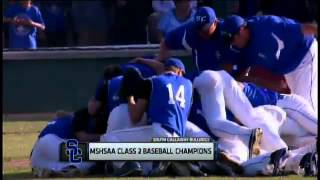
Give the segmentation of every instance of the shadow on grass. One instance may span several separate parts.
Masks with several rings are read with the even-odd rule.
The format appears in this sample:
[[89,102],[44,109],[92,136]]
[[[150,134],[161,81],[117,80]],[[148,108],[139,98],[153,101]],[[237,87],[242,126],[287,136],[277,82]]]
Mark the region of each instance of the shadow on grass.
[[31,172],[20,172],[16,173],[11,173],[5,174],[3,175],[3,179],[32,179],[32,175]]

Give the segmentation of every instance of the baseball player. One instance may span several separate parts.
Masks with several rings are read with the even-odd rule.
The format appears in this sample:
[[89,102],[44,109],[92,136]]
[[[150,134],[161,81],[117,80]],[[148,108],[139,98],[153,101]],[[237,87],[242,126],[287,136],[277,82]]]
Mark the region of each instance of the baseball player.
[[[299,147],[306,144],[306,140],[313,142],[314,138],[317,134],[317,119],[314,111],[310,105],[301,97],[297,95],[280,94],[276,92],[263,88],[257,86],[251,83],[243,83],[237,82],[252,105],[254,107],[265,105],[275,105],[279,107],[285,111],[287,115],[285,120],[280,127],[280,136],[294,136],[290,138],[291,143],[286,139],[287,143],[288,143],[293,147]],[[193,102],[192,106],[189,120],[202,129],[212,137],[217,139],[207,126],[207,124],[201,114],[201,103],[197,91],[194,91]],[[224,131],[222,132],[216,132],[218,136],[219,134],[229,130],[235,134],[239,134],[244,129],[241,134],[249,134],[250,130],[237,124],[233,122],[222,122],[222,125],[217,125],[212,127],[218,127]],[[159,71],[163,68],[163,64],[156,61],[151,61],[146,59],[138,58],[133,62],[146,64]],[[229,115],[233,115],[227,110],[227,119],[232,120],[235,118]],[[189,75],[188,79],[192,80],[194,79],[194,75]],[[223,79],[223,81],[228,81],[228,79]],[[224,136],[228,136],[228,134],[224,134]],[[224,128],[225,125],[229,128]]]
[[[202,111],[201,113],[206,121],[209,128],[214,134],[224,139],[234,139],[237,137],[243,137],[239,139],[246,143],[248,148],[248,141],[244,141],[245,137],[249,138],[253,131],[253,129],[260,128],[264,131],[261,140],[261,148],[269,152],[272,152],[278,149],[287,148],[286,143],[282,140],[275,127],[279,124],[279,122],[270,123],[274,119],[269,113],[259,114],[259,111],[253,108],[251,104],[234,79],[225,71],[212,71],[208,70],[202,72],[199,76],[194,79],[193,84],[200,96],[202,107]],[[228,120],[227,120],[225,107],[227,107],[245,127],[239,125]],[[245,154],[243,149],[235,148],[235,151],[229,154],[238,154],[237,160],[242,162],[248,158]],[[280,108],[276,111],[280,122],[285,118],[285,114]],[[256,134],[261,137],[261,132]],[[221,148],[224,149],[231,149],[229,148]],[[259,154],[259,150],[258,152],[255,154]]]
[[[97,108],[101,107],[105,108],[106,113],[107,111],[107,117],[113,109],[121,103],[118,100],[117,94],[119,85],[121,82],[122,76],[129,68],[133,68],[140,73],[141,76],[145,78],[155,75],[156,73],[153,69],[146,65],[137,63],[130,62],[128,63],[117,65],[109,65],[105,68],[103,76],[99,82],[96,89],[95,96],[96,103]],[[147,56],[149,57],[147,58],[153,58],[151,57]]]
[[55,176],[59,176],[68,177],[77,175],[86,174],[89,172],[89,168],[95,164],[92,162],[72,163],[68,162],[60,162],[59,160],[60,144],[64,142],[68,139],[75,139],[72,123],[73,117],[71,116],[63,116],[65,117],[55,119],[48,124],[41,132],[38,137],[38,139],[33,148],[30,159],[31,163],[32,171],[33,176],[42,178],[46,177]]
[[[101,137],[101,142],[150,142],[153,137],[175,137],[184,136],[187,119],[191,105],[192,93],[192,83],[188,80],[182,77],[185,71],[185,68],[183,64],[179,59],[171,58],[165,63],[166,70],[163,74],[144,80],[137,81],[138,86],[126,86],[132,82],[129,76],[125,76],[123,82],[123,86],[121,93],[123,97],[127,97],[130,118],[135,124],[141,119],[144,112],[148,112],[149,118],[149,125],[121,130],[116,130],[106,134]],[[125,167],[125,164],[118,164],[117,167]],[[136,101],[132,96],[133,94],[137,94]],[[139,86],[139,89],[134,89]]]
[[215,12],[212,8],[203,6],[197,9],[193,21],[180,26],[167,34],[160,44],[160,50],[157,59],[162,62],[166,60],[170,55],[168,50],[186,50],[192,52],[193,61],[198,72],[209,69],[214,70],[221,70],[224,62],[239,58],[240,54],[239,52],[229,48],[229,46],[224,41],[223,37],[221,33],[221,22],[217,18]]
[[[222,32],[231,45],[241,50],[245,57],[238,62],[244,70],[242,75],[246,74],[247,67],[254,66],[261,66],[276,74],[285,75],[286,80],[290,89],[292,94],[297,94],[305,98],[313,107],[317,114],[317,74],[317,59],[318,53],[317,48],[317,41],[314,36],[317,32],[317,27],[307,24],[301,24],[293,20],[282,17],[272,16],[256,16],[245,20],[239,16],[233,15],[226,18],[222,27]],[[255,79],[255,84],[259,84],[259,79]],[[253,80],[246,77],[243,78],[252,82]]]
[[252,105],[254,107],[266,105],[274,105],[279,107],[286,112],[286,118],[280,126],[279,132],[282,137],[290,135],[291,139],[285,139],[288,145],[295,148],[304,146],[310,142],[315,141],[315,136],[317,136],[317,132],[318,122],[316,114],[309,103],[305,99],[298,95],[292,94],[281,94],[255,85],[251,83],[239,83],[240,87],[242,87],[245,94]]
[[[269,116],[263,109],[253,109],[262,116],[268,116],[268,119],[265,118],[260,120],[266,125],[267,129],[274,138],[274,139],[269,138],[270,144],[268,141],[265,146],[275,146],[267,150],[271,153],[264,154],[256,158],[250,159],[241,158],[241,151],[245,151],[247,148],[237,141],[228,142],[226,136],[221,136],[222,133],[216,133],[216,131],[228,131],[227,126],[223,126],[220,130],[219,126],[215,126],[215,134],[219,137],[218,141],[221,149],[227,152],[229,157],[236,162],[241,163],[244,169],[244,175],[256,175],[260,174],[269,175],[273,174],[274,167],[282,161],[284,157],[278,155],[287,149],[285,144],[277,134],[280,126],[280,132],[278,133],[284,133],[281,129],[288,122],[294,120],[288,119],[284,122],[282,122],[286,116],[280,114],[278,122],[273,120],[274,119],[273,115]],[[302,118],[301,119],[307,122],[316,120],[315,115],[310,105],[305,100],[298,96],[294,95],[282,95],[252,85],[245,88],[246,94],[256,107],[267,104],[277,104],[285,109],[289,109],[288,114],[297,119]],[[224,97],[226,102],[230,101],[234,103],[249,116],[245,117],[250,119],[250,113],[246,112],[248,101],[244,104],[237,104],[237,100],[232,98],[237,97],[239,101],[243,96],[242,89],[237,88],[237,83],[232,82],[225,77],[230,77],[226,72],[218,71],[213,74],[214,71],[204,71],[201,75],[194,80],[194,85],[199,94],[205,96],[200,100],[204,101],[205,98],[207,102],[212,101],[209,93],[205,94],[200,92],[210,91],[211,90],[209,86],[216,86],[214,90],[216,94],[219,91],[218,84],[222,82],[230,85],[223,85],[222,91],[224,91],[225,95]],[[315,162],[315,134],[313,134],[311,143],[304,142],[304,146],[311,144],[312,149],[300,146],[301,148],[290,152],[285,158],[288,158],[288,162],[281,166],[285,168],[285,172],[296,172],[302,168],[310,169],[309,161]],[[282,150],[277,150],[278,147],[272,144],[275,142],[284,144],[284,148],[279,148]],[[201,119],[192,119],[197,126],[201,120]],[[207,126],[210,126],[210,122],[205,119],[207,118],[202,118],[207,124]],[[290,128],[286,127],[288,133],[294,127]],[[226,105],[233,113],[233,108]],[[216,106],[209,106],[211,111]],[[298,112],[298,114],[291,114],[291,111]],[[317,124],[314,124],[313,130],[317,128]],[[277,99],[273,96],[280,96],[281,98]],[[233,151],[232,147],[239,150],[237,151]],[[298,130],[304,129],[302,127],[298,127]],[[202,103],[202,108],[207,108]],[[206,117],[204,112],[200,114]],[[306,117],[301,118],[302,113]],[[197,102],[195,97],[193,103]],[[207,76],[207,81],[203,80]],[[296,104],[290,106],[293,102]],[[209,127],[209,130],[214,129]],[[243,106],[246,109],[242,109]],[[310,135],[313,132],[309,132]],[[269,106],[270,110],[273,111]]]

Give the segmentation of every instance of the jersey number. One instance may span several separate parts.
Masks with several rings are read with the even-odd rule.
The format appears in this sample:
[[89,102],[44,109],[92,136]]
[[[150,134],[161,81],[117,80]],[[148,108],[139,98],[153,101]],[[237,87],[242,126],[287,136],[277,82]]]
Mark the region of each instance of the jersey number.
[[165,87],[167,87],[169,94],[169,99],[168,103],[171,104],[175,104],[175,101],[178,101],[180,106],[183,108],[185,108],[185,89],[183,85],[180,85],[177,92],[176,93],[174,98],[173,96],[174,92],[173,91],[172,84],[170,83]]

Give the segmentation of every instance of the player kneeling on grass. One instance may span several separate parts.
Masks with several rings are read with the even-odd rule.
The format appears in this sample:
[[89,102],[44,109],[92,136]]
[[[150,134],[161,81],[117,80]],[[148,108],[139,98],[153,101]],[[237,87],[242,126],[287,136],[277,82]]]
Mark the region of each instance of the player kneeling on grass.
[[32,170],[35,177],[39,177],[62,176],[66,177],[82,175],[89,173],[90,168],[96,164],[93,162],[83,162],[79,163],[63,162],[59,161],[60,149],[60,144],[67,141],[67,139],[76,139],[81,142],[88,142],[97,141],[100,139],[100,135],[104,133],[106,128],[106,122],[105,118],[103,114],[89,114],[95,109],[94,102],[90,101],[89,103],[89,107],[77,111],[72,115],[66,115],[62,117],[59,117],[48,123],[48,124],[41,132],[38,137],[38,139],[34,146],[30,157]]
[[[192,84],[187,78],[182,77],[185,71],[185,68],[183,64],[179,59],[171,58],[165,63],[165,71],[160,75],[152,77],[153,78],[138,81],[134,86],[130,85],[130,75],[124,76],[122,90],[123,97],[127,97],[128,101],[129,115],[132,122],[137,123],[141,120],[144,112],[148,112],[149,118],[147,126],[112,131],[101,137],[101,142],[151,142],[152,137],[180,137],[185,135],[185,128],[191,104],[192,92]],[[140,174],[142,170],[140,167],[139,163],[133,162],[122,163],[118,162],[113,164],[119,168],[121,168],[113,174],[119,176],[131,175],[138,172]],[[135,98],[131,95],[136,94]]]

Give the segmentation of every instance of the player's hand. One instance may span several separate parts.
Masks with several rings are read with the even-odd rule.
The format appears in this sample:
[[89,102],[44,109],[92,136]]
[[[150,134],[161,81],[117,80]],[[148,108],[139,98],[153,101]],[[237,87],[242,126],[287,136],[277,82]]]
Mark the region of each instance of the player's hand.
[[11,22],[12,22],[12,24],[16,25],[20,25],[21,21],[21,19],[16,17],[17,18],[13,18]]
[[27,26],[33,26],[34,22],[30,19],[19,19],[19,24]]

